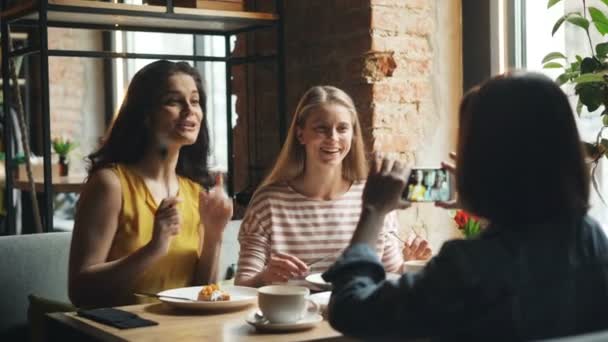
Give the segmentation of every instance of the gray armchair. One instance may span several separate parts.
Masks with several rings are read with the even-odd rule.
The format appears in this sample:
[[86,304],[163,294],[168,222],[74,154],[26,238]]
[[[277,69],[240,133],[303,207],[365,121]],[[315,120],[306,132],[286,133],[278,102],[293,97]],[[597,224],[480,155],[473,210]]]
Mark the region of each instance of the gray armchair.
[[23,340],[27,335],[28,295],[33,294],[59,302],[69,302],[67,290],[68,264],[71,236],[70,232],[51,233],[0,237],[0,340]]

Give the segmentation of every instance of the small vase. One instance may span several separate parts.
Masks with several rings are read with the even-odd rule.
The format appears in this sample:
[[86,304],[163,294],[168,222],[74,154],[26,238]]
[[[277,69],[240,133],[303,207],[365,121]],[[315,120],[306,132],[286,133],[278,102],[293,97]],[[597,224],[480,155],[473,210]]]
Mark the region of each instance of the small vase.
[[67,156],[59,156],[59,175],[62,176],[68,176],[69,170],[69,164],[67,158]]

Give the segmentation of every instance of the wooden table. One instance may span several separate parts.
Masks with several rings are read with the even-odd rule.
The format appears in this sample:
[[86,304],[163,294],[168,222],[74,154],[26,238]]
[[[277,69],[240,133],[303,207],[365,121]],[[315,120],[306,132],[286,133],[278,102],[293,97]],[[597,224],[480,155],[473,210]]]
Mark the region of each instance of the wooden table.
[[158,322],[158,326],[153,326],[122,330],[98,323],[78,316],[74,313],[54,313],[47,316],[47,325],[50,341],[87,340],[94,339],[102,341],[235,341],[279,341],[283,342],[296,341],[352,341],[331,328],[327,321],[322,322],[312,329],[303,331],[278,333],[259,333],[244,320],[256,307],[252,306],[236,311],[213,313],[195,313],[178,311],[160,303],[158,304],[145,304],[121,307],[120,309],[135,313],[141,317]]

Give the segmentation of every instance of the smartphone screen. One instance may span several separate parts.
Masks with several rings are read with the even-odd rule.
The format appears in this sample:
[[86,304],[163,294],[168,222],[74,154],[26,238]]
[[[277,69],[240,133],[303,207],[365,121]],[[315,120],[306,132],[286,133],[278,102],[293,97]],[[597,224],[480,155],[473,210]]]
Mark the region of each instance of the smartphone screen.
[[403,196],[407,200],[413,202],[423,202],[448,201],[451,197],[451,181],[447,170],[440,168],[412,168]]

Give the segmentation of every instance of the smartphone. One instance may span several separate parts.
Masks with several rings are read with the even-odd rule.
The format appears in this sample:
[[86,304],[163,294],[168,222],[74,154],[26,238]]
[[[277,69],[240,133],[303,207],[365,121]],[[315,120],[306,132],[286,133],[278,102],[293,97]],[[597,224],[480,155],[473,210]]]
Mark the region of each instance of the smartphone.
[[412,202],[424,202],[447,201],[451,199],[452,195],[452,183],[451,178],[447,170],[439,167],[437,168],[412,168],[406,187],[403,194],[403,198]]

